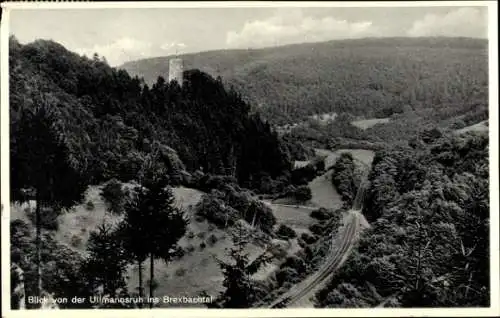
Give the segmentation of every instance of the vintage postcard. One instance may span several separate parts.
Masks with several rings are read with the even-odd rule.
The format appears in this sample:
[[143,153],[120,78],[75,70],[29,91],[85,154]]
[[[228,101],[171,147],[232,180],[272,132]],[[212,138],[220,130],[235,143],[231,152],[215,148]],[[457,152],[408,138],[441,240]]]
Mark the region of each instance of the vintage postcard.
[[1,39],[1,103],[2,317],[180,317],[499,316],[498,119],[498,26],[496,2],[208,2],[2,2]]

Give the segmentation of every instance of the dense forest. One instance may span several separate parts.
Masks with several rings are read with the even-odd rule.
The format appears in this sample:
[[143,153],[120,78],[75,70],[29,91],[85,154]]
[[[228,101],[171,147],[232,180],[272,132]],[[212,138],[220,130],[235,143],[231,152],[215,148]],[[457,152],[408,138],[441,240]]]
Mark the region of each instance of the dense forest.
[[461,306],[489,306],[489,164],[488,160],[489,140],[487,133],[471,132],[463,135],[438,137],[427,139],[410,149],[402,150],[389,149],[377,152],[369,178],[370,183],[363,211],[372,226],[361,237],[358,246],[338,273],[324,289],[317,293],[317,307],[370,307],[382,305],[389,307],[438,307]]
[[215,79],[197,70],[186,71],[184,84],[168,83],[160,76],[151,87],[142,83],[139,78],[129,76],[126,71],[111,68],[96,55],[91,59],[74,54],[55,42],[40,40],[24,45],[11,38],[10,43],[10,78],[12,181],[14,191],[26,187],[29,173],[23,160],[39,141],[30,140],[33,118],[42,116],[53,134],[78,172],[93,184],[114,178],[124,181],[133,180],[146,154],[158,148],[173,173],[172,182],[181,182],[180,172],[201,169],[204,173],[231,175],[237,178],[240,184],[250,188],[258,187],[263,177],[274,179],[288,173],[291,168],[289,149],[257,114],[249,114],[250,107],[233,88],[226,89],[220,78]]
[[[375,117],[387,117],[400,113],[409,108],[427,117],[434,117],[432,109],[439,108],[440,113],[463,113],[480,108],[487,111],[481,103],[487,95],[488,71],[488,40],[465,38],[376,38],[341,40],[317,43],[298,44],[266,49],[214,51],[182,55],[186,66],[199,68],[215,76],[220,75],[231,84],[271,123],[281,125],[305,120],[307,116],[326,112],[349,113],[356,116]],[[136,75],[143,76],[148,83],[153,82],[160,75],[168,74],[168,56],[125,63],[123,68]]]

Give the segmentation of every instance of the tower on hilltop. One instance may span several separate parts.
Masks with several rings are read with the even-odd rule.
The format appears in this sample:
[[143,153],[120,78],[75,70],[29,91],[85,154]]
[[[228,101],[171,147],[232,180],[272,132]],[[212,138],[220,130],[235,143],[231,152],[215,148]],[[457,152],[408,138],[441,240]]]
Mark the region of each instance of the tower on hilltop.
[[183,82],[183,60],[180,58],[174,58],[169,61],[169,74],[168,79],[169,83],[174,80],[176,80],[179,85],[182,86]]

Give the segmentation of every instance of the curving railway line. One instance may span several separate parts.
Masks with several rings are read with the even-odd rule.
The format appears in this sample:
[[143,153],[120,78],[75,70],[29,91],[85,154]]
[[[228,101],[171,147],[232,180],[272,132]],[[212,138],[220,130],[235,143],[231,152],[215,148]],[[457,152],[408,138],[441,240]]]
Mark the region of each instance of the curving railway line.
[[271,304],[268,308],[292,307],[295,305],[299,305],[304,302],[309,302],[309,298],[313,296],[315,290],[322,286],[346,260],[356,240],[361,227],[360,214],[358,210],[351,210],[346,216],[345,221],[347,221],[333,242],[334,246],[339,246],[336,248],[332,248],[330,253],[321,267],[313,274],[297,285],[293,287],[286,293]]
[[314,296],[314,293],[326,283],[342,265],[348,257],[357,240],[362,229],[367,223],[361,211],[367,183],[363,183],[360,187],[358,191],[351,210],[345,216],[343,222],[343,226],[340,228],[336,237],[332,238],[332,246],[322,266],[314,273],[298,284],[294,286],[287,292],[270,304],[268,308],[299,307],[311,307],[311,303],[310,299]]

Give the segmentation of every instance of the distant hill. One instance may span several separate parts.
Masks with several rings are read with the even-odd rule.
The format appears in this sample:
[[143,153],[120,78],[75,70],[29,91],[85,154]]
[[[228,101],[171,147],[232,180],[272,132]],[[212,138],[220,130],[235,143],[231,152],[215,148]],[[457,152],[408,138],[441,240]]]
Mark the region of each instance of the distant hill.
[[[460,104],[467,100],[487,96],[488,68],[488,40],[466,38],[427,37],[423,38],[374,38],[343,40],[316,43],[298,44],[262,49],[212,51],[182,55],[186,69],[196,68],[215,76],[221,76],[226,84],[233,85],[252,106],[274,124],[286,124],[316,113],[333,112],[348,112],[354,115],[363,115],[367,117],[387,117],[394,113],[402,112],[403,108],[409,105],[414,109],[440,106],[444,104]],[[160,76],[167,77],[170,56],[128,62],[120,67],[142,78],[150,85]]]

